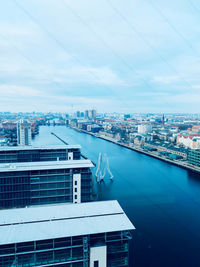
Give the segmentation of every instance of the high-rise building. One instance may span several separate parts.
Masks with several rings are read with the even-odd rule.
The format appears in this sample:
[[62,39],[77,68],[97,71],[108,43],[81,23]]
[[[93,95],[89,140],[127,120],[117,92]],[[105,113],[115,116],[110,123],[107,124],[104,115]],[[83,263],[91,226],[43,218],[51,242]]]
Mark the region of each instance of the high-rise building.
[[164,126],[165,122],[165,118],[163,113],[162,119],[162,123]]
[[31,205],[37,205],[55,203],[77,203],[91,201],[93,200],[92,183],[92,176],[91,167],[94,167],[93,163],[89,160],[67,160],[65,161],[54,161],[32,162],[27,163],[27,162],[0,164],[0,209],[4,208],[23,207]]
[[85,110],[85,118],[88,119],[89,117],[89,111],[87,110]]
[[93,109],[91,112],[92,112],[92,119],[95,120],[96,118],[96,110]]
[[21,146],[27,145],[31,145],[32,136],[31,131],[31,123],[27,122],[29,121],[24,120],[20,120],[17,125],[17,141],[18,145],[23,145]]
[[81,117],[81,112],[79,111],[76,112],[76,117],[79,118],[77,117]]
[[129,220],[117,201],[104,201],[100,202],[83,203],[76,205],[53,205],[7,210],[0,210],[0,266],[4,267],[13,266],[32,266],[85,267],[115,267],[128,266],[129,242],[131,238],[130,230],[135,229],[133,225]]
[[4,146],[0,147],[0,163],[4,163],[25,162],[49,161],[75,160],[80,160],[81,158],[80,145],[59,145],[55,146],[49,145],[47,146],[38,147],[28,146],[20,146],[12,147]]

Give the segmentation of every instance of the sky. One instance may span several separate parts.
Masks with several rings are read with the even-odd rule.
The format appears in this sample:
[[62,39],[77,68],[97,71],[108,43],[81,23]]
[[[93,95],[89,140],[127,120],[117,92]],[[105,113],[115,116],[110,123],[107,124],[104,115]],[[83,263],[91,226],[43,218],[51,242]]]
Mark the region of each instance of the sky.
[[71,112],[93,108],[100,112],[144,113],[148,112],[171,113],[200,113],[200,2],[196,0],[86,0],[1,0],[0,17],[0,111],[24,112],[28,111],[57,112]]

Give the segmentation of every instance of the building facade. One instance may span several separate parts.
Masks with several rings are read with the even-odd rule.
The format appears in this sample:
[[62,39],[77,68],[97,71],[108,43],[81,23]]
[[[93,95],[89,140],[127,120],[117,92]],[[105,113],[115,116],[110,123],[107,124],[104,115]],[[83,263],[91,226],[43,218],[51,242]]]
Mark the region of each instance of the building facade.
[[[0,211],[0,266],[4,267],[15,266],[21,267],[24,266],[44,266],[48,267],[52,266],[67,267],[116,267],[129,266],[128,260],[129,242],[131,238],[130,230],[135,229],[121,208],[117,201],[103,201],[101,202],[82,203],[77,205],[53,205],[10,210],[4,210]],[[12,216],[14,211],[16,216]],[[14,233],[9,236],[8,233]]]
[[24,120],[20,120],[17,125],[17,141],[18,145],[20,145],[24,146],[25,145],[30,146],[32,141],[31,124],[32,123],[28,123],[30,122]]
[[146,124],[142,125],[138,125],[138,133],[143,134],[151,133],[152,131],[152,125],[150,124]]
[[189,150],[188,155],[188,162],[193,165],[200,167],[200,149],[196,150],[193,149]]
[[4,163],[25,162],[49,161],[76,160],[80,160],[81,158],[80,146],[78,145],[60,145],[58,146],[47,146],[37,147],[27,146],[5,147],[0,147],[0,163]]
[[192,134],[190,135],[178,135],[177,138],[177,144],[182,145],[187,148],[194,149],[200,149],[200,134]]
[[77,203],[90,201],[93,199],[92,184],[93,186],[91,167],[94,167],[93,163],[89,160],[69,160],[67,161],[51,161],[23,163],[0,164],[0,208],[6,208],[23,207],[31,205],[37,205],[55,203]]

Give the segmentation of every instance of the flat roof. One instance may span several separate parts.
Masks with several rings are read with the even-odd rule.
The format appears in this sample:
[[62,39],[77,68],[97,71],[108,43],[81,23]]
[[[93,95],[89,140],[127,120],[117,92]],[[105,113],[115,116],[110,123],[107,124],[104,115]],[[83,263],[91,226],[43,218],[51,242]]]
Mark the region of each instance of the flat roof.
[[32,162],[28,162],[6,163],[0,164],[0,172],[12,172],[23,171],[42,170],[61,169],[80,168],[87,168],[94,167],[94,164],[89,160],[67,160],[63,161],[50,161]]
[[63,204],[55,205],[37,206],[25,208],[2,210],[0,210],[0,245],[5,244],[34,241],[35,240],[41,240],[65,237],[111,232],[117,231],[132,230],[135,228],[126,215],[117,201],[103,201],[75,204]]
[[5,151],[13,151],[30,150],[45,150],[56,149],[54,150],[59,149],[81,149],[81,146],[79,145],[66,145],[62,144],[64,145],[47,145],[43,146],[45,145],[39,146],[11,146],[13,147],[7,146],[1,146],[0,148],[0,152]]

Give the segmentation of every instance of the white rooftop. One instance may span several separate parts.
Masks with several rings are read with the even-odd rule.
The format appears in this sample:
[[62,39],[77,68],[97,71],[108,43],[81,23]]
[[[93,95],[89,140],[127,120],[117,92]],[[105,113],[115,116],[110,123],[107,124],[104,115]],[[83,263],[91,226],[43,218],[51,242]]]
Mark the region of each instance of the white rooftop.
[[79,145],[66,145],[62,144],[64,145],[49,145],[37,146],[39,147],[35,146],[1,146],[0,148],[0,152],[3,151],[11,151],[28,150],[43,150],[56,149],[54,150],[59,149],[79,149],[82,147]]
[[25,171],[41,170],[60,169],[79,168],[87,168],[94,167],[93,163],[89,160],[67,160],[63,161],[51,161],[31,162],[24,162],[10,163],[0,164],[0,172],[6,172]]
[[122,209],[117,201],[99,201],[97,202],[93,202],[77,204],[65,204],[42,206],[38,206],[16,209],[0,210],[0,245],[14,243],[55,238],[67,237],[100,233],[135,229],[135,228]]

